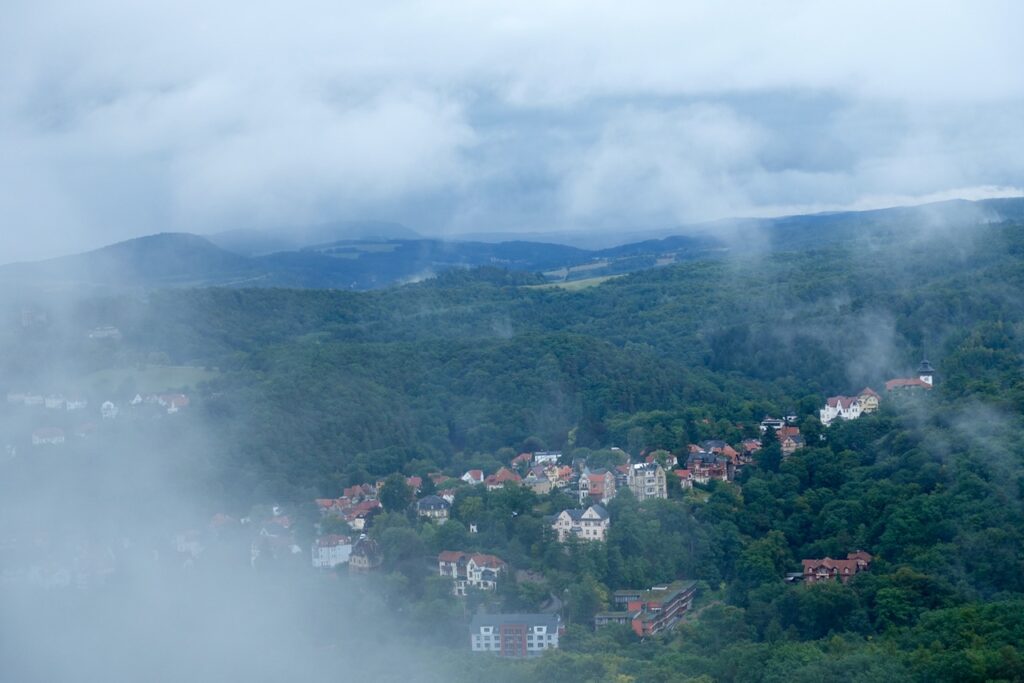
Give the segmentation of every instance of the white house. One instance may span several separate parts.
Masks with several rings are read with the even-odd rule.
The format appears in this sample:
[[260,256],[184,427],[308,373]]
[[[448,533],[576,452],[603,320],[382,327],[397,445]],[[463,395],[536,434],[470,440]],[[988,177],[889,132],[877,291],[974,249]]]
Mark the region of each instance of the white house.
[[489,652],[504,657],[522,658],[539,656],[546,650],[559,648],[559,636],[562,630],[558,614],[475,614],[470,624],[471,646],[473,652]]
[[819,418],[822,424],[827,426],[836,419],[843,419],[847,420],[856,419],[863,414],[871,413],[878,409],[881,396],[869,387],[865,387],[856,397],[846,396],[835,396],[827,398],[826,405],[819,412]]
[[63,409],[65,405],[65,398],[61,395],[58,394],[45,397],[44,402],[46,408],[51,409]]
[[32,442],[34,446],[45,445],[59,445],[65,443],[65,434],[63,429],[57,428],[43,428],[35,430],[32,434]]
[[605,541],[610,523],[610,519],[607,511],[603,506],[596,504],[584,509],[570,509],[564,510],[550,519],[551,526],[557,534],[559,542],[564,542],[571,536],[576,536],[582,540],[595,541]]
[[101,406],[101,414],[103,419],[115,419],[119,413],[119,408],[112,401],[105,401]]
[[317,568],[331,568],[348,562],[351,555],[352,547],[351,539],[347,536],[336,535],[332,534],[318,537],[312,546],[312,567]]
[[467,471],[461,478],[461,480],[471,485],[476,485],[484,483],[485,477],[483,471],[478,469],[473,469]]
[[536,464],[557,464],[562,455],[561,451],[541,451],[533,453],[533,462]]
[[481,590],[493,591],[497,588],[498,580],[507,568],[506,563],[496,556],[485,554],[472,554],[459,551],[444,551],[438,555],[438,563],[439,575],[453,578],[453,594],[457,596],[466,596],[467,587],[472,587]]
[[857,397],[841,396],[834,396],[828,398],[825,405],[819,412],[819,418],[821,423],[827,426],[836,419],[840,419],[851,420],[860,417],[863,411],[861,403]]

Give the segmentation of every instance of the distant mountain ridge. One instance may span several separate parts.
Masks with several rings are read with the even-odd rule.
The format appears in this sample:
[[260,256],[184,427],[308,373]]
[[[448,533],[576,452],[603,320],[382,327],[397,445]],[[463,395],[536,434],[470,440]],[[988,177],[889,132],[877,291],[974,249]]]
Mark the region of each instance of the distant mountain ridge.
[[[912,229],[927,237],[928,231],[951,226],[960,229],[995,221],[1024,219],[1024,198],[953,202],[861,212],[850,212],[722,222],[720,237],[703,232],[628,243],[602,249],[586,249],[562,244],[528,241],[480,242],[417,238],[334,239],[306,244],[302,241],[339,234],[372,234],[375,229],[400,235],[409,229],[397,224],[367,223],[318,226],[285,240],[257,231],[233,231],[208,238],[188,233],[164,233],[124,241],[89,252],[42,261],[0,265],[0,282],[49,287],[147,288],[205,286],[246,287],[279,287],[366,290],[421,280],[450,269],[494,266],[516,271],[543,273],[548,281],[573,280],[624,273],[684,261],[713,258],[760,249],[778,251],[805,250],[841,241],[883,238]],[[294,245],[264,253],[266,248]]]

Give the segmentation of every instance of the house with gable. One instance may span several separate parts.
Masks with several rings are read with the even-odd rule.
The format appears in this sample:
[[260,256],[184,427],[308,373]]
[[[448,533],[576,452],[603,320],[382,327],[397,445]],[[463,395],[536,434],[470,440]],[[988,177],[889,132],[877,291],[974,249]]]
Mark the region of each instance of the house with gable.
[[461,480],[471,485],[478,485],[484,483],[485,479],[483,471],[478,469],[471,469],[462,475]]
[[627,479],[627,484],[636,499],[641,502],[655,498],[667,498],[667,480],[664,468],[657,462],[633,463],[628,470]]
[[578,485],[579,505],[587,505],[593,502],[605,505],[616,496],[616,483],[614,474],[608,470],[602,469],[591,471],[585,467],[580,475]]
[[804,584],[837,579],[845,584],[856,574],[869,569],[873,558],[869,553],[860,550],[848,554],[847,559],[834,559],[827,557],[819,559],[802,559],[802,577]]
[[690,483],[706,484],[712,481],[731,481],[734,471],[734,467],[731,461],[725,456],[708,451],[696,446],[691,446],[687,457],[685,471],[689,472]]
[[680,488],[684,490],[691,489],[693,488],[694,478],[693,473],[688,469],[676,469],[673,473],[678,479]]
[[786,457],[793,454],[797,450],[805,446],[805,440],[798,427],[790,426],[785,426],[776,431],[776,436],[780,443],[783,456]]
[[485,478],[485,485],[489,491],[495,490],[503,488],[507,485],[512,485],[519,486],[522,482],[522,478],[515,472],[507,467],[501,467],[498,472]]
[[496,590],[500,578],[507,570],[507,564],[497,556],[479,553],[468,553],[461,551],[444,551],[438,555],[438,563],[439,575],[453,578],[453,594],[457,596],[465,596],[468,588],[490,591]]
[[429,495],[418,500],[416,504],[416,511],[419,516],[435,521],[441,524],[445,523],[449,517],[451,505],[448,501],[437,495]]
[[366,534],[362,534],[352,548],[349,560],[349,571],[352,573],[366,573],[378,569],[383,561],[383,555],[376,541],[370,538]]
[[610,519],[607,511],[602,505],[594,504],[586,508],[569,509],[563,510],[558,514],[548,518],[548,522],[557,535],[559,542],[565,542],[572,536],[589,541],[605,541],[610,524]]

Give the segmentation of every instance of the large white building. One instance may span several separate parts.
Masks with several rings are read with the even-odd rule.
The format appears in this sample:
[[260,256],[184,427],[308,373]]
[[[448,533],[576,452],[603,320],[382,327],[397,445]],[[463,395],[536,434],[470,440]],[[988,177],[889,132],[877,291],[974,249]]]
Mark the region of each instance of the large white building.
[[331,568],[348,562],[352,551],[351,539],[347,536],[333,535],[320,536],[313,544],[312,553],[312,565],[316,568]]
[[555,614],[478,614],[473,617],[470,627],[471,645],[473,652],[490,652],[500,656],[521,658],[538,656],[548,649],[557,649],[559,645],[559,637],[562,630],[559,617]]
[[595,504],[586,508],[564,510],[550,519],[552,527],[557,534],[559,542],[564,542],[574,535],[581,540],[596,541],[605,541],[610,524],[610,520],[608,512],[603,506]]

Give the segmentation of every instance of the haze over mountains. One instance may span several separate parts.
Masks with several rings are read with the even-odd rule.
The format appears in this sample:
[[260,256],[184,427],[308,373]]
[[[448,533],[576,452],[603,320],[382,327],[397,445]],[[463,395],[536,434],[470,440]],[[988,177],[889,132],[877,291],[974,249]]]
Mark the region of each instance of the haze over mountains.
[[931,232],[1024,217],[1024,197],[970,202],[960,200],[912,207],[807,215],[768,219],[739,219],[685,227],[652,236],[641,241],[625,241],[629,235],[618,234],[618,245],[590,248],[570,244],[616,242],[614,234],[558,235],[559,241],[496,241],[459,241],[425,237],[400,224],[376,222],[338,223],[291,230],[267,231],[241,229],[204,236],[185,233],[163,233],[121,242],[89,252],[49,260],[0,266],[0,282],[56,287],[146,288],[172,286],[282,287],[367,290],[429,278],[448,269],[491,266],[529,273],[542,273],[537,282],[570,281],[618,274],[684,261],[743,254],[759,250],[801,250],[844,241],[877,239],[896,234],[917,234],[926,239]]

